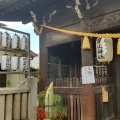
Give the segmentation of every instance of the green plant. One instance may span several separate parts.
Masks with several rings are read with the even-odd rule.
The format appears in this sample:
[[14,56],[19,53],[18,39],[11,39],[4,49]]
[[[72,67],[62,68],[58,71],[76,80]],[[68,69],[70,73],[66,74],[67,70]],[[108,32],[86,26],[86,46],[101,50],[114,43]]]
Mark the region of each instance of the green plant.
[[38,94],[39,107],[45,107],[45,91],[43,91]]
[[[49,119],[56,120],[60,120],[65,117],[67,116],[67,109],[64,105],[63,107],[63,104],[61,95],[55,94],[54,93],[53,100],[53,106],[51,106],[52,108],[51,114],[51,118]],[[38,96],[39,103],[39,107],[45,108],[45,91],[43,91],[39,93]],[[49,110],[48,113],[49,115]]]

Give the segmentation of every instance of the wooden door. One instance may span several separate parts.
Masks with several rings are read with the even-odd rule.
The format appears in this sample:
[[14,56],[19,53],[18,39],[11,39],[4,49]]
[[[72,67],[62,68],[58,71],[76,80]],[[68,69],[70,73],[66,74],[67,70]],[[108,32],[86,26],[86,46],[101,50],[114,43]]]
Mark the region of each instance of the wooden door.
[[63,78],[65,79],[60,78],[58,79],[52,79],[47,81],[52,82],[54,82],[54,93],[59,94],[61,94],[63,101],[64,106],[68,107],[67,108],[68,115],[67,118],[63,118],[66,120],[81,120],[82,115],[81,108],[82,107],[81,102],[82,89],[81,84],[81,79],[79,78],[80,79],[76,78]]
[[[112,75],[111,64],[112,63],[104,63],[98,62],[95,58],[94,64],[95,80],[96,80],[95,83],[94,91],[95,95],[95,103],[96,109],[95,107],[96,111],[96,120],[108,120],[106,119],[112,120],[114,118],[113,109],[113,87],[114,87],[111,75]],[[105,88],[108,93],[108,102],[103,102],[102,99],[102,87],[106,87]]]

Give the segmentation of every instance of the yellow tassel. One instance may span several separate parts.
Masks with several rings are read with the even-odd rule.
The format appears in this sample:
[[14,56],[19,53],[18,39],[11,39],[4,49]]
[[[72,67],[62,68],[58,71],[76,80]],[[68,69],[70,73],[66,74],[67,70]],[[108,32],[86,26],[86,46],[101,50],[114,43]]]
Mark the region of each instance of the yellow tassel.
[[82,49],[86,50],[90,49],[90,45],[89,38],[86,36],[85,35],[83,41],[82,45]]
[[102,88],[102,102],[108,102],[108,92],[106,90],[104,86]]
[[117,48],[117,54],[120,55],[120,38],[118,39]]
[[43,28],[41,25],[39,34],[42,34]]

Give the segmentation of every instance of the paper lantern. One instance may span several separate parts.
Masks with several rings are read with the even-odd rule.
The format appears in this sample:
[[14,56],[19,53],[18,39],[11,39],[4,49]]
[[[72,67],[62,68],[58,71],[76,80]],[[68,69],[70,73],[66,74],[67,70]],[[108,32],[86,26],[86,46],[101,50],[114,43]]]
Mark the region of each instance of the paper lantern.
[[20,49],[23,50],[27,50],[28,44],[28,38],[25,36],[23,36],[20,40]]
[[20,57],[19,65],[19,69],[23,71],[27,71],[28,69],[28,58],[26,57]]
[[13,70],[17,70],[18,68],[18,57],[16,56],[12,56],[11,59],[11,69]]
[[112,38],[98,38],[96,41],[96,50],[97,60],[100,62],[108,62],[112,61],[113,57],[113,43]]
[[2,46],[6,48],[9,47],[10,47],[11,37],[7,32],[6,32],[2,34]]
[[19,49],[20,39],[20,37],[19,36],[15,34],[12,38],[12,45],[11,45],[13,49]]
[[10,68],[10,56],[6,55],[2,56],[1,57],[1,69],[4,70],[9,70]]

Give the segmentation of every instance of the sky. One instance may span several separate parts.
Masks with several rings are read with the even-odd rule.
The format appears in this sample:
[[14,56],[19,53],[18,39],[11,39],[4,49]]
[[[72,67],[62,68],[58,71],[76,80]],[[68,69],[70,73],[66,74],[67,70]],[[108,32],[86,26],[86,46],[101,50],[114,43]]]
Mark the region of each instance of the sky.
[[30,48],[33,52],[38,53],[39,53],[39,36],[34,33],[34,27],[33,29],[32,23],[29,23],[25,25],[21,23],[23,22],[0,22],[1,23],[2,23],[6,24],[8,28],[10,28],[25,32],[30,33]]

